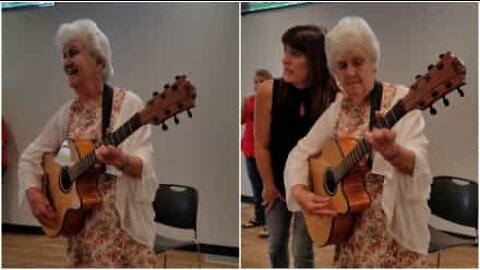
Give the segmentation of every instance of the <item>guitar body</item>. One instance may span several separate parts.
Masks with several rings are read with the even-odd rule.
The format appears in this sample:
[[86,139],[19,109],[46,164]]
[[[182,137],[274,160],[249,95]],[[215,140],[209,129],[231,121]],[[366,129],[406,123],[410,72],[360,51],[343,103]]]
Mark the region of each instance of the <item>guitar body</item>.
[[363,179],[367,171],[366,167],[357,166],[347,174],[344,180],[335,185],[333,192],[329,191],[328,185],[332,185],[328,176],[328,172],[342,162],[345,155],[357,145],[357,141],[352,139],[343,139],[339,140],[329,140],[325,142],[320,153],[309,159],[310,177],[311,192],[326,197],[330,197],[334,208],[338,213],[336,217],[327,216],[311,215],[304,212],[307,228],[311,238],[315,245],[322,246],[339,243],[348,239],[352,232],[355,214],[364,210],[370,205],[370,199],[368,193],[366,192]]
[[[61,167],[55,160],[56,155],[49,153],[43,155],[42,165],[44,170],[42,179],[45,193],[57,215],[54,227],[47,227],[43,225],[43,230],[47,235],[52,237],[60,235],[68,236],[78,233],[83,227],[86,215],[90,209],[101,204],[101,196],[97,187],[97,181],[103,172],[98,168],[94,167],[83,174],[76,181],[71,181],[67,175],[63,173],[68,167]],[[68,141],[72,160],[75,161],[84,156],[94,149],[93,143],[88,140],[81,140],[73,142]]]

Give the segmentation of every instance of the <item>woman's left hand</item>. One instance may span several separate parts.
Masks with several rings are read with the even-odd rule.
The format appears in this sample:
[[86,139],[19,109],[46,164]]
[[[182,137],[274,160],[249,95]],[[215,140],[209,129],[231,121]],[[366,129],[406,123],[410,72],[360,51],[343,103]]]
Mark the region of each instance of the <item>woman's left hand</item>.
[[[398,144],[395,143],[396,136],[395,132],[389,129],[383,128],[373,128],[373,130],[365,132],[365,138],[369,143],[373,149],[381,154],[386,160],[390,160],[394,158],[398,154],[400,149]],[[383,118],[383,116],[380,112],[376,112],[376,118],[379,119]]]
[[105,164],[114,166],[121,170],[125,165],[128,161],[127,160],[127,156],[123,153],[121,149],[113,146],[107,146],[103,145],[98,148],[95,151],[96,156],[98,161]]

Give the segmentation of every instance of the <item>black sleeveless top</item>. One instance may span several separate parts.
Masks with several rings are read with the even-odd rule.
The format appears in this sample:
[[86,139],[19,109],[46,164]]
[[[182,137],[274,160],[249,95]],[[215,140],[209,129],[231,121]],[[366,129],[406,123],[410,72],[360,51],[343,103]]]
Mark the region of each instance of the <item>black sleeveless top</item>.
[[[297,143],[299,139],[303,138],[308,132],[317,119],[311,117],[311,112],[313,93],[311,89],[299,89],[290,84],[284,82],[276,78],[273,87],[271,115],[270,136],[270,143],[269,147],[275,186],[283,196],[285,196],[284,171],[286,161],[290,152]],[[303,116],[299,115],[302,102],[304,106],[304,112]]]

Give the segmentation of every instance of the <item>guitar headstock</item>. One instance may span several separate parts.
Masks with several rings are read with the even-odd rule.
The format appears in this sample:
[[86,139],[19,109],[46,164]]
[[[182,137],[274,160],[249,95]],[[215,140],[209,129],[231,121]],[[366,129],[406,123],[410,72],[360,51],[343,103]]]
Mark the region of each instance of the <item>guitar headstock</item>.
[[148,101],[144,109],[139,113],[141,125],[151,123],[155,125],[162,124],[162,128],[166,131],[167,127],[164,122],[173,116],[175,124],[180,123],[176,115],[184,111],[187,111],[189,117],[193,117],[190,111],[191,108],[195,107],[196,92],[196,88],[187,80],[185,75],[180,75],[175,77],[175,81],[172,85],[168,84],[164,85],[164,89],[161,93],[153,92],[153,98]]
[[449,102],[444,96],[456,89],[463,98],[464,92],[459,88],[465,84],[466,68],[461,60],[453,55],[450,51],[439,56],[440,61],[434,65],[432,64],[428,66],[428,72],[422,76],[417,74],[415,83],[410,88],[408,95],[403,100],[403,104],[406,112],[415,109],[423,110],[429,108],[431,114],[436,114],[436,110],[431,105],[439,99],[442,98],[445,106],[449,106]]

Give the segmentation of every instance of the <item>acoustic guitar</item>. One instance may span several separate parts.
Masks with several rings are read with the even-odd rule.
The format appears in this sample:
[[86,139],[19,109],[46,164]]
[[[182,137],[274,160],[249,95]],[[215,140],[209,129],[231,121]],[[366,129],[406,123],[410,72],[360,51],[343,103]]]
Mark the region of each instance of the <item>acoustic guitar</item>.
[[[100,205],[102,200],[96,182],[103,173],[99,166],[94,166],[97,162],[95,154],[95,147],[92,141],[84,140],[67,142],[71,151],[73,166],[62,166],[57,163],[56,153],[47,153],[43,155],[42,166],[44,171],[43,178],[43,190],[57,214],[57,218],[52,227],[42,226],[45,233],[52,237],[61,235],[68,236],[78,233],[83,227],[85,218],[89,210]],[[183,76],[176,76],[175,84],[165,85],[163,93],[153,92],[154,97],[148,101],[144,109],[136,113],[113,133],[108,134],[102,144],[117,146],[142,126],[151,123],[157,125],[162,124],[163,130],[168,129],[164,122],[173,116],[175,124],[180,123],[176,115],[187,110],[189,117],[193,116],[189,110],[195,106],[196,92],[194,86]]]
[[[346,139],[334,139],[325,141],[319,153],[309,159],[310,188],[313,193],[330,198],[334,209],[339,213],[336,217],[328,216],[312,215],[304,212],[307,228],[314,244],[320,246],[340,243],[347,240],[351,236],[356,215],[370,206],[370,199],[365,189],[364,178],[367,171],[366,166],[359,166],[359,161],[363,159],[371,152],[371,148],[365,139],[360,140]],[[405,115],[409,112],[416,109],[423,110],[429,108],[432,115],[437,114],[432,104],[442,98],[445,106],[449,106],[449,102],[444,96],[450,92],[456,89],[463,98],[464,92],[459,88],[465,84],[466,68],[460,59],[449,52],[440,55],[440,60],[437,64],[428,66],[428,72],[422,76],[417,74],[415,83],[410,86],[408,94],[391,108],[381,121],[377,121],[376,126],[390,129]]]

